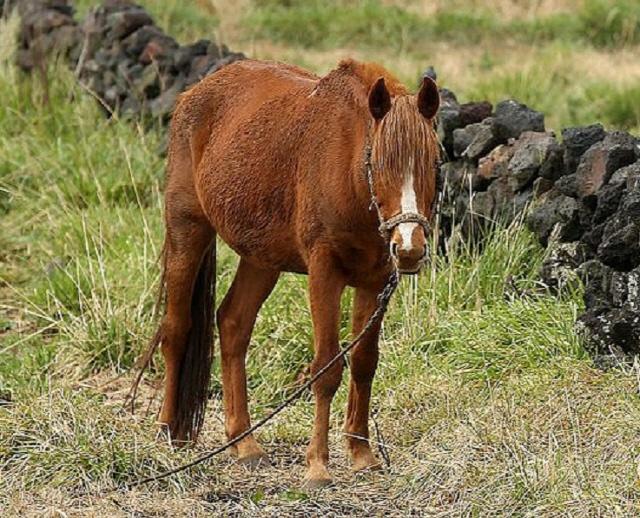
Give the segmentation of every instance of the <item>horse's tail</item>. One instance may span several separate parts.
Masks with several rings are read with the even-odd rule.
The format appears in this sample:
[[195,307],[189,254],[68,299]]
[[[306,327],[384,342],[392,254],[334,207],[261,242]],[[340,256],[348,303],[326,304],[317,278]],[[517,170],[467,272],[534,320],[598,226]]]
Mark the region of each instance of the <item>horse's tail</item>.
[[191,327],[188,335],[185,352],[180,366],[178,401],[178,410],[172,431],[173,436],[186,440],[195,441],[203,425],[206,406],[209,395],[209,386],[213,357],[213,334],[215,323],[216,256],[216,242],[215,234],[212,243],[203,256],[193,289],[191,303]]
[[[172,437],[195,441],[202,427],[208,395],[208,390],[213,359],[213,333],[215,322],[216,258],[216,237],[214,233],[210,246],[204,253],[193,288],[191,300],[191,325],[186,342],[184,356],[181,363],[179,378],[178,413],[172,427]],[[129,394],[132,411],[138,386],[145,371],[163,340],[163,326],[161,322],[147,349],[138,363],[138,373]],[[162,271],[156,309],[156,314],[163,313],[166,297],[166,284],[165,279],[167,251],[165,242],[161,257]]]

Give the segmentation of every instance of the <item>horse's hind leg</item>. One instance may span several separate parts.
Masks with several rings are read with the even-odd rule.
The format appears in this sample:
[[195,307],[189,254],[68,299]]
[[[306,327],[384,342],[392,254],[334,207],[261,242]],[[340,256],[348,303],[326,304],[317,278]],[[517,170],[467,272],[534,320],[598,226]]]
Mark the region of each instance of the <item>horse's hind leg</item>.
[[[379,468],[380,464],[371,451],[369,441],[368,423],[371,388],[378,361],[378,340],[380,327],[379,323],[374,325],[363,337],[361,341],[352,351],[350,360],[351,368],[351,378],[345,427],[347,442],[353,462],[353,469],[357,471],[369,468]],[[354,337],[360,333],[375,310],[378,291],[358,288],[355,293],[353,312],[352,332]]]
[[166,235],[165,240],[164,277],[166,296],[166,310],[161,326],[161,347],[165,362],[165,394],[160,419],[163,424],[167,426],[173,441],[195,440],[201,426],[208,383],[208,372],[212,355],[213,301],[210,295],[215,284],[215,257],[209,252],[215,238],[214,230],[205,216],[196,194],[193,181],[191,152],[188,145],[172,134],[165,202]]
[[[279,276],[278,271],[260,269],[241,259],[233,282],[218,311],[217,316],[221,350],[223,387],[226,432],[229,439],[236,437],[250,427],[250,417],[248,412],[246,380],[245,358],[258,311],[274,287]],[[249,435],[236,445],[236,452],[239,461],[252,466],[258,464],[266,455],[253,436]]]
[[195,283],[203,261],[203,256],[211,244],[214,235],[210,226],[204,222],[190,221],[183,218],[176,218],[170,223],[168,214],[165,259],[165,268],[164,275],[167,297],[165,315],[162,324],[162,351],[165,362],[165,392],[160,421],[168,427],[172,441],[183,441],[195,438],[195,434],[191,433],[191,423],[180,423],[180,393],[186,388],[180,386],[181,372],[186,350],[189,344],[189,334],[192,327],[192,301]]

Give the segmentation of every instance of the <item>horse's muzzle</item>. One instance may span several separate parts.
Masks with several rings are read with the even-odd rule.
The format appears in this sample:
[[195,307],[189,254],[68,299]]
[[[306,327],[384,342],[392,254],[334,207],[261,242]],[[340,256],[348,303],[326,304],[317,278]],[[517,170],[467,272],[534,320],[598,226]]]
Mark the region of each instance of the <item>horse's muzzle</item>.
[[428,257],[428,248],[426,244],[419,247],[413,247],[409,248],[399,247],[393,240],[390,244],[390,255],[396,267],[401,274],[418,274]]

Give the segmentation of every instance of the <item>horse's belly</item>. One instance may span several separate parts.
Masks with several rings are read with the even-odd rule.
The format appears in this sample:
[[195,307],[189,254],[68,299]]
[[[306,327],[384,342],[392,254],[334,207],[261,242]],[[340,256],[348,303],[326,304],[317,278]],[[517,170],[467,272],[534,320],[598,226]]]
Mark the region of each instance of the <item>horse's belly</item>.
[[262,178],[249,177],[238,174],[224,174],[221,170],[220,174],[212,175],[203,183],[202,196],[210,221],[221,238],[242,257],[263,268],[300,272],[306,271],[306,265],[296,241],[293,221],[294,193],[274,181],[269,182]]

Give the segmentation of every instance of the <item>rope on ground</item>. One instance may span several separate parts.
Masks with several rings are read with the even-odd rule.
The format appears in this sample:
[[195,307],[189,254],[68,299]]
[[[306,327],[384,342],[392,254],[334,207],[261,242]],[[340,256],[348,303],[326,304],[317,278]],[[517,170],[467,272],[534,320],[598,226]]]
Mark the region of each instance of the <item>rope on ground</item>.
[[[210,459],[233,446],[263,426],[298,399],[326,372],[339,361],[343,361],[347,354],[358,344],[374,325],[381,321],[385,313],[392,295],[397,287],[399,280],[399,272],[394,268],[382,291],[377,298],[377,306],[360,333],[329,362],[322,367],[317,373],[301,386],[271,412],[242,433],[217,448],[206,453],[189,462],[172,469],[113,488],[108,494],[122,489],[129,489],[167,478],[175,474],[185,471]],[[387,457],[383,456],[388,463]]]

